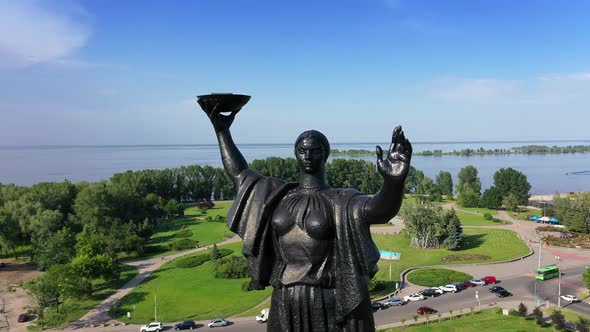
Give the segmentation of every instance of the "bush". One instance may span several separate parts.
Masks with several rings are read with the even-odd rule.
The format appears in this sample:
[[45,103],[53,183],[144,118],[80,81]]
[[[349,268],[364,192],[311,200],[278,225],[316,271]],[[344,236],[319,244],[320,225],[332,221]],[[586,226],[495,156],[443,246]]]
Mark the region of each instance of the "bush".
[[192,236],[193,234],[193,232],[191,230],[187,229],[182,229],[174,234],[174,238],[187,238]]
[[191,239],[184,238],[186,239],[184,239],[178,240],[173,242],[168,245],[169,249],[178,251],[183,250],[191,249],[197,247],[198,243],[199,242]]
[[528,310],[526,306],[521,302],[518,307],[518,311],[520,316],[525,317],[527,316],[527,312]]
[[489,213],[487,212],[483,214],[484,218],[484,219],[488,220],[492,220],[493,216]]
[[241,290],[245,292],[251,291],[252,290],[251,285],[251,280],[245,280],[241,285]]
[[516,316],[516,317],[520,316],[520,315],[519,311],[518,311],[514,309],[510,309],[509,311],[509,315],[512,316]]
[[582,317],[579,316],[578,318],[578,322],[575,323],[575,327],[578,332],[586,332],[590,331],[589,322],[590,324],[590,322]]
[[385,283],[385,282],[381,280],[377,280],[375,277],[370,280],[369,288],[369,292],[375,292],[380,290],[384,288],[386,284]]
[[565,327],[565,318],[561,312],[560,310],[555,310],[550,316],[551,321],[555,328],[555,329],[559,330],[563,330]]
[[206,253],[202,253],[200,254],[183,258],[180,259],[175,262],[176,267],[181,268],[190,268],[202,265],[204,263],[210,260],[210,255]]
[[226,218],[222,216],[218,215],[214,216],[208,216],[203,220],[206,222],[213,222],[224,223],[226,222]]
[[542,311],[538,308],[538,307],[534,309],[532,313],[537,325],[542,326],[545,324],[545,323]]
[[242,256],[233,256],[218,260],[214,267],[214,278],[236,279],[250,277],[251,274],[248,260]]
[[499,315],[503,314],[503,309],[499,307],[496,307],[498,308],[494,308],[496,309],[494,310],[496,314],[501,314]]

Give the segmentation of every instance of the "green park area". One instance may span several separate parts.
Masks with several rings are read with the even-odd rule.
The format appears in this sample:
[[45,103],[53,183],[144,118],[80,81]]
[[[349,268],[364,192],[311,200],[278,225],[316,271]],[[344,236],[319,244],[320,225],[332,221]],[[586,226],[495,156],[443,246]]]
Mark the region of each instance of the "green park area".
[[509,222],[496,219],[489,220],[485,219],[483,215],[468,213],[460,211],[455,211],[460,220],[463,226],[497,226],[509,224],[511,223]]
[[411,283],[417,285],[429,287],[439,286],[444,285],[455,282],[462,282],[468,280],[473,279],[473,276],[465,273],[448,269],[435,268],[431,269],[421,269],[414,271],[410,272],[407,276],[407,280]]
[[[214,278],[213,264],[210,260],[196,267],[183,268],[176,265],[177,259],[164,265],[122,299],[120,308],[115,318],[123,322],[138,323],[145,323],[154,319],[154,295],[157,291],[157,320],[169,322],[190,319],[198,320],[219,317],[229,317],[250,309],[269,297],[271,292],[270,287],[263,291],[245,291],[241,290],[242,284],[249,278],[232,279]],[[233,243],[218,247],[222,249],[231,249],[234,256],[242,256],[242,243]],[[131,312],[131,320],[126,317],[126,312]]]
[[[232,202],[217,202],[213,208],[208,209],[201,211],[196,207],[190,207],[185,210],[185,215],[183,216],[160,220],[156,226],[154,234],[150,239],[146,249],[144,257],[157,257],[167,255],[199,246],[205,246],[222,241],[228,237],[232,237],[234,234],[228,230],[225,219]],[[213,221],[218,216],[224,217],[217,222],[208,222],[206,217],[211,217]]]
[[497,213],[497,210],[493,209],[486,208],[482,207],[465,207],[461,206],[460,209],[466,211],[480,214],[482,215],[488,213],[493,216]]
[[[92,295],[79,298],[67,298],[61,306],[58,314],[54,308],[48,308],[45,312],[45,326],[55,328],[62,327],[68,323],[75,321],[94,308],[137,275],[137,269],[126,265],[120,265],[121,271],[119,280],[111,282],[107,282],[101,279],[93,281],[93,289],[94,291]],[[39,326],[36,325],[31,328],[34,330],[40,330]],[[27,288],[27,284],[23,287]]]
[[[529,332],[538,331],[555,331],[552,326],[541,327],[537,325],[533,319],[499,314],[494,311],[497,309],[488,309],[477,312],[461,315],[461,317],[454,317],[451,319],[446,318],[439,323],[437,315],[430,315],[428,324],[421,324],[413,326],[404,326],[379,331],[382,332],[412,331],[419,332],[471,332],[475,330],[479,332],[516,331],[525,331]],[[414,322],[411,317],[407,317],[406,325],[408,325]]]
[[428,249],[411,248],[410,239],[403,234],[389,235],[374,234],[373,238],[379,249],[401,253],[401,259],[397,261],[380,260],[377,278],[383,280],[389,280],[389,269],[391,261],[392,280],[399,280],[399,275],[403,270],[414,267],[438,265],[482,263],[487,263],[512,259],[528,254],[530,249],[523,243],[514,232],[507,230],[479,228],[464,228],[464,248],[460,250],[449,250],[444,248]]

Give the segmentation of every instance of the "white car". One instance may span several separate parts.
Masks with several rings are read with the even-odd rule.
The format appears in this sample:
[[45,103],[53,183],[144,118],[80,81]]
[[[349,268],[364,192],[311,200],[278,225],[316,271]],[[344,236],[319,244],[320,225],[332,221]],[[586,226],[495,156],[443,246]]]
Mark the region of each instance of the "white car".
[[263,309],[260,314],[256,316],[256,321],[259,323],[265,323],[268,321],[269,309],[267,308],[265,309]]
[[227,326],[228,324],[228,322],[223,318],[218,318],[213,320],[208,323],[208,327],[218,327]]
[[562,295],[561,298],[562,300],[570,302],[579,302],[580,300],[579,298],[573,295]]
[[421,301],[425,299],[425,297],[421,294],[417,293],[415,294],[407,295],[402,299],[407,302],[416,301]]
[[457,286],[452,284],[449,284],[444,286],[443,285],[442,290],[445,292],[450,292],[454,293],[458,291]]
[[474,279],[472,280],[468,280],[475,285],[480,286],[485,286],[486,284],[486,282],[482,280],[478,279]]
[[161,322],[153,322],[143,326],[140,328],[140,332],[159,332],[162,330],[162,326]]

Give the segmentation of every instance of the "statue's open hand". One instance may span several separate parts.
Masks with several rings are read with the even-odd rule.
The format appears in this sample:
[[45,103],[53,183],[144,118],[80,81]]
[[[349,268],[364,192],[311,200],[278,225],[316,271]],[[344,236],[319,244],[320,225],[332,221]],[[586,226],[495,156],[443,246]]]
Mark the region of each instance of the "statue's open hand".
[[230,127],[234,120],[237,113],[237,111],[233,112],[229,112],[217,111],[217,104],[212,111],[206,113],[211,121],[216,132],[222,131],[222,130],[230,128]]
[[405,181],[408,172],[410,167],[410,161],[412,154],[412,147],[409,141],[405,137],[404,133],[402,130],[401,126],[397,126],[393,132],[391,145],[385,159],[383,159],[383,152],[380,146],[376,146],[377,159],[377,163],[379,171],[385,178],[389,178],[393,180]]

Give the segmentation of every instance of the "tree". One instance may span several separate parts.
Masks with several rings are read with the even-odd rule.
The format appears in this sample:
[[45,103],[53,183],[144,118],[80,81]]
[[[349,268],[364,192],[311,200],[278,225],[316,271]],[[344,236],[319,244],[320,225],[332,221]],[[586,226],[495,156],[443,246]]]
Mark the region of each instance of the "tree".
[[440,171],[436,177],[435,181],[439,191],[441,195],[447,195],[452,196],[453,194],[453,182],[451,173],[447,171]]
[[536,306],[532,313],[535,319],[537,325],[542,326],[545,324],[545,323],[542,311],[537,307]]
[[576,331],[581,332],[589,332],[590,330],[589,326],[590,322],[586,319],[580,316],[578,316],[578,320],[575,324],[575,327]]
[[4,249],[5,252],[11,251],[15,259],[19,258],[18,257],[16,249],[20,241],[19,237],[20,231],[19,222],[15,215],[10,211],[6,208],[0,207],[0,248]]
[[468,190],[460,193],[457,199],[457,204],[458,204],[463,207],[475,207],[479,205],[480,198],[478,193],[476,193]]
[[223,257],[222,253],[221,253],[216,245],[216,243],[214,243],[211,253],[210,258],[212,262],[216,262],[219,259]]
[[72,260],[72,267],[77,275],[80,277],[80,287],[84,294],[90,295],[94,292],[93,285],[94,280],[101,278],[108,282],[113,281],[119,278],[119,272],[117,260],[104,254],[94,256],[90,256],[83,254],[76,257]]
[[518,307],[518,311],[520,316],[525,317],[527,316],[527,312],[528,310],[526,306],[521,302]]
[[415,192],[417,187],[418,183],[420,183],[424,177],[424,173],[421,171],[417,170],[412,166],[410,166],[405,182],[405,191],[406,193],[410,193]]
[[30,283],[32,284],[28,287],[28,292],[31,294],[35,301],[34,311],[37,316],[37,320],[41,330],[43,330],[45,321],[45,310],[50,307],[55,301],[57,295],[57,291],[52,283],[50,283],[46,278],[41,277]]
[[438,240],[436,236],[439,227],[440,207],[436,207],[423,204],[418,205],[414,204],[407,204],[402,207],[400,213],[404,220],[405,230],[406,234],[411,238],[411,244],[413,247],[426,248],[434,248],[438,247]]
[[495,209],[499,208],[502,204],[502,200],[503,198],[499,191],[493,186],[485,190],[481,198],[480,203],[481,206],[490,209]]
[[463,243],[463,232],[460,220],[459,219],[454,210],[451,210],[450,215],[449,221],[447,227],[447,237],[444,239],[443,244],[444,247],[450,250],[455,250],[460,249]]
[[458,174],[458,183],[456,187],[457,191],[461,194],[465,192],[469,192],[476,193],[479,197],[481,190],[481,183],[479,178],[477,169],[473,166],[469,165],[461,169]]
[[587,268],[585,272],[583,273],[582,278],[586,288],[587,288],[588,291],[590,291],[590,268]]
[[562,314],[560,310],[555,310],[550,316],[551,321],[554,326],[556,330],[563,330],[565,327],[565,318],[563,314]]
[[502,201],[502,205],[509,211],[516,211],[518,208],[518,201],[516,196],[512,193],[508,193],[503,199]]
[[531,186],[527,179],[526,175],[512,168],[502,168],[494,174],[494,185],[502,197],[504,197],[511,193],[515,196],[518,204],[524,205],[528,202]]

